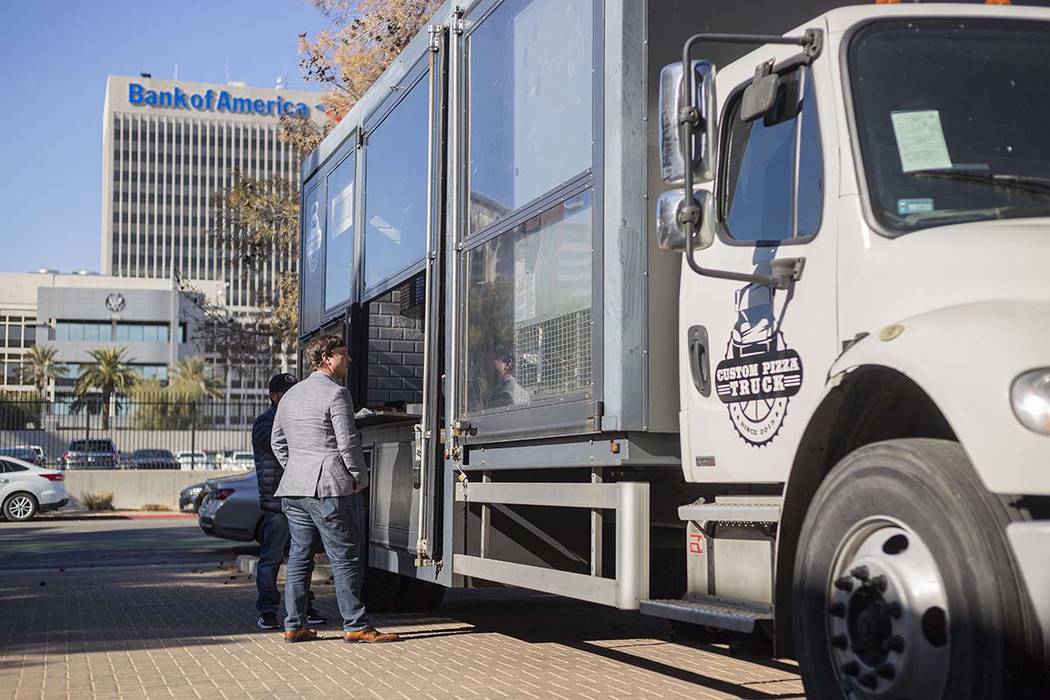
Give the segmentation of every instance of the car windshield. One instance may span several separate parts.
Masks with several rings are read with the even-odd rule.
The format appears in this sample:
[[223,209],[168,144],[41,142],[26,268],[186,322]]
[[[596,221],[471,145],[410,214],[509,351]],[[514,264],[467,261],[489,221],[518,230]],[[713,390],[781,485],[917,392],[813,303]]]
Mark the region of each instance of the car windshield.
[[168,452],[164,450],[158,450],[144,449],[144,450],[136,450],[133,456],[137,458],[140,457],[148,457],[152,458],[159,457],[165,457],[170,456]]
[[953,223],[1022,217],[1050,216],[1050,133],[1045,124],[1050,104],[1050,23],[1010,20],[933,19],[877,22],[860,29],[849,47],[849,65],[858,138],[872,212],[880,225],[892,235]]

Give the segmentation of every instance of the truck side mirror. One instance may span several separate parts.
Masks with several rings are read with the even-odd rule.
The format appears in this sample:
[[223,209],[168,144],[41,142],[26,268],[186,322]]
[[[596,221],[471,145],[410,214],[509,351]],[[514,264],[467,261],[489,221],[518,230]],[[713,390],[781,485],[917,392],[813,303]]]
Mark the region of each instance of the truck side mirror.
[[772,73],[773,61],[768,61],[757,65],[755,72],[754,79],[745,89],[741,99],[740,118],[743,122],[751,122],[766,114],[775,105],[779,81],[779,75]]
[[714,243],[715,220],[714,199],[710,192],[703,190],[694,190],[694,205],[699,213],[699,224],[691,240],[687,233],[688,229],[684,217],[688,215],[684,210],[685,199],[683,190],[670,190],[662,193],[657,200],[656,211],[657,225],[656,230],[658,246],[663,250],[673,252],[683,252],[691,256],[693,252],[709,247]]
[[[717,121],[715,110],[715,66],[710,61],[693,61],[690,78],[692,85],[690,104],[685,104],[683,86],[682,63],[676,63],[666,66],[661,70],[659,88],[660,150],[661,176],[665,183],[677,186],[683,182],[685,170],[686,150],[696,182],[703,183],[712,180],[714,176]],[[691,124],[688,148],[682,148],[685,130],[682,120],[688,120]]]

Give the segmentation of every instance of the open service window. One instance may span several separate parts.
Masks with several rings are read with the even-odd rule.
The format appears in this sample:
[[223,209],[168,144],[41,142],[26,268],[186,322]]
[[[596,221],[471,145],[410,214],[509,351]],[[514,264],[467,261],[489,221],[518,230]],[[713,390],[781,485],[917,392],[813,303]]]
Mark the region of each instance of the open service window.
[[600,207],[595,181],[597,104],[595,89],[600,72],[595,53],[597,12],[593,0],[504,0],[477,5],[467,17],[464,56],[465,192],[461,236],[463,244],[457,290],[462,318],[457,340],[460,351],[457,407],[477,431],[468,440],[506,439],[539,433],[577,433],[595,429],[597,324],[593,309],[601,307],[595,279],[601,280],[595,254]]

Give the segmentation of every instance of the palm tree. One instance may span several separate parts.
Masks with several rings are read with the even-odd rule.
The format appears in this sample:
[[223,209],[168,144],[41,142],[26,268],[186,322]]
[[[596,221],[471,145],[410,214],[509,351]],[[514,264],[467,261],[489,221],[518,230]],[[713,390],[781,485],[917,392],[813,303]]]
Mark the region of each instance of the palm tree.
[[92,391],[99,391],[103,420],[103,429],[109,429],[110,405],[113,397],[125,394],[133,387],[137,378],[136,372],[129,366],[133,359],[123,356],[127,348],[101,348],[88,353],[95,362],[83,367],[74,387],[74,392],[81,401]]
[[202,398],[216,398],[221,396],[224,387],[223,382],[216,378],[213,368],[206,363],[204,357],[197,356],[178,361],[172,368],[172,375],[169,385],[171,391],[183,399],[190,401],[196,401]]
[[27,384],[32,384],[43,397],[51,383],[64,376],[66,372],[66,367],[57,363],[56,357],[58,351],[56,347],[36,345],[24,357],[20,373],[20,381]]
[[197,356],[178,361],[172,368],[172,373],[168,388],[169,400],[173,402],[169,408],[172,424],[184,429],[198,425],[200,418],[200,401],[205,398],[217,398],[221,396],[224,384],[216,378],[213,367],[207,364],[203,357]]

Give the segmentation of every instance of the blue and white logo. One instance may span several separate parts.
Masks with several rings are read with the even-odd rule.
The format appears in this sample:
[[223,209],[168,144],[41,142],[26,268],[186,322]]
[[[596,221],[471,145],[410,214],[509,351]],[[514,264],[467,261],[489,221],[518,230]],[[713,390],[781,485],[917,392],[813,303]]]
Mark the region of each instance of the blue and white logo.
[[226,90],[216,91],[210,89],[203,93],[187,93],[177,86],[172,90],[151,90],[138,83],[129,83],[128,98],[131,105],[157,107],[173,109],[191,109],[199,111],[213,111],[237,114],[272,116],[291,115],[309,117],[310,109],[306,103],[288,101],[279,96],[274,99],[256,99],[245,97],[236,97]]

